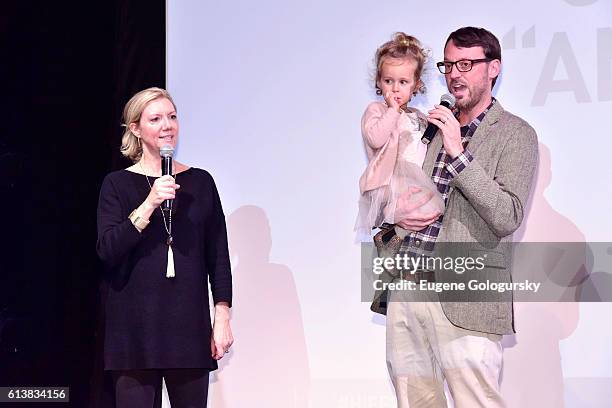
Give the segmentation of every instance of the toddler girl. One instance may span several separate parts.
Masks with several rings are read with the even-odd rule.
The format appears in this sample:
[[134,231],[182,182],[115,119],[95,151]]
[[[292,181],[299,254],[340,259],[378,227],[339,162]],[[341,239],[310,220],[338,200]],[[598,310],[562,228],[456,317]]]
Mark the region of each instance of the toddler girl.
[[[379,101],[370,103],[363,114],[361,125],[362,134],[369,163],[360,179],[360,194],[359,213],[355,227],[359,238],[370,237],[373,228],[379,227],[384,223],[395,224],[405,218],[407,208],[413,208],[416,203],[424,201],[427,196],[432,197],[419,207],[412,211],[412,214],[430,214],[436,211],[443,212],[444,202],[436,187],[421,167],[428,147],[420,141],[428,123],[424,115],[416,109],[407,106],[413,96],[419,92],[424,94],[424,85],[421,79],[423,68],[427,59],[427,53],[416,38],[400,32],[395,34],[392,40],[385,43],[377,50],[375,58],[376,68],[375,84],[378,95],[382,95],[385,102]],[[396,226],[396,233],[403,238],[408,232]]]

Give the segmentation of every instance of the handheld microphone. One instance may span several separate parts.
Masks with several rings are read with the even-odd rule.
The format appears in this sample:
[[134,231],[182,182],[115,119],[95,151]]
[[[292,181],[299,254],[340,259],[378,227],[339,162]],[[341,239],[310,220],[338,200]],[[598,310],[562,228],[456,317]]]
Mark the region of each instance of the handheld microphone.
[[[438,126],[432,123],[429,123],[422,137],[421,141],[425,144],[429,144],[439,129]],[[440,101],[440,105],[444,106],[451,109],[455,106],[456,98],[452,94],[448,93],[441,96]]]
[[[170,145],[165,145],[160,149],[161,165],[161,176],[172,175],[172,161],[174,152],[174,148]],[[169,199],[162,202],[162,209],[165,213],[171,211],[172,207],[173,200]]]

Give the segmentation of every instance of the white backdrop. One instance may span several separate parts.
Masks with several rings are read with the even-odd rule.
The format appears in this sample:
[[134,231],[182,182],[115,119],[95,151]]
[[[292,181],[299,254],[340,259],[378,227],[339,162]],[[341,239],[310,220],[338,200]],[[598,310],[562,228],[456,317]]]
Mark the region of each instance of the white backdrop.
[[[168,88],[178,105],[181,130],[178,160],[210,171],[217,182],[228,223],[236,289],[233,316],[236,346],[211,379],[211,407],[393,407],[395,402],[385,367],[384,319],[373,315],[360,299],[360,248],[353,243],[359,177],[366,164],[359,127],[362,112],[374,96],[371,80],[374,50],[398,30],[414,35],[432,50],[433,62],[441,60],[447,34],[464,25],[482,26],[496,34],[502,43],[503,72],[495,91],[504,108],[526,119],[537,131],[541,145],[540,173],[532,211],[523,232],[525,240],[612,241],[612,218],[608,214],[610,195],[610,114],[612,106],[612,2],[608,0],[515,0],[451,2],[365,1],[346,0],[297,2],[274,0],[219,2],[185,0],[168,2],[167,41]],[[558,403],[549,393],[558,394],[568,407],[605,406],[612,396],[612,348],[603,340],[612,336],[609,304],[583,304],[524,314],[530,318],[517,319],[518,336],[504,340],[506,365],[502,386],[511,406],[552,406]],[[426,78],[429,93],[414,104],[425,111],[446,91],[443,80],[431,63]],[[537,330],[564,316],[555,335],[542,340]],[[610,255],[594,259],[593,270],[601,270],[610,263]],[[540,382],[556,383],[543,391]],[[560,229],[554,234],[549,223]]]

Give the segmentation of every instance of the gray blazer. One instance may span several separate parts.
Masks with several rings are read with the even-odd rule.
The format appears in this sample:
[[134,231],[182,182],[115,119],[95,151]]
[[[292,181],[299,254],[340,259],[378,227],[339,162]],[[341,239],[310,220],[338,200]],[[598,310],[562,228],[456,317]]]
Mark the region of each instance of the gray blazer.
[[[489,111],[470,140],[468,147],[474,159],[451,183],[444,216],[436,247],[454,247],[443,243],[468,243],[460,245],[463,252],[467,244],[471,256],[487,253],[484,272],[479,275],[496,282],[511,282],[511,248],[512,234],[520,225],[523,219],[525,206],[538,159],[538,143],[535,131],[527,122],[508,112],[497,102]],[[512,298],[508,293],[465,291],[461,295],[442,291],[439,295],[442,308],[450,322],[462,328],[488,333],[507,334],[514,332]],[[423,167],[426,174],[432,174],[435,162],[442,145],[441,135],[436,135],[428,148]],[[436,282],[450,282],[470,278],[469,274],[458,275],[452,271],[435,270]],[[384,312],[376,302],[381,300],[376,298],[371,310]]]

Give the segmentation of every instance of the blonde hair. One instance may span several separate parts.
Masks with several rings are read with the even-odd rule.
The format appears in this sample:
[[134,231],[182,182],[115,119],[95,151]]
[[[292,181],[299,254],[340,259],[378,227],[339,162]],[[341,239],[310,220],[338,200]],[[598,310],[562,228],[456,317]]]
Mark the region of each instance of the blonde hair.
[[176,110],[176,105],[167,90],[156,87],[152,87],[142,90],[131,97],[124,107],[122,120],[124,121],[121,126],[125,128],[122,139],[120,150],[123,155],[131,160],[135,163],[141,159],[143,152],[140,140],[130,129],[131,123],[138,123],[144,110],[149,103],[157,99],[166,98],[171,102]]
[[375,81],[375,86],[377,95],[383,95],[379,85],[382,66],[387,58],[408,58],[416,62],[415,79],[417,87],[414,93],[425,93],[426,89],[424,83],[421,79],[424,67],[430,55],[430,51],[422,47],[420,41],[414,37],[401,32],[396,32],[391,40],[385,43],[377,49],[375,56],[375,64],[376,68]]

